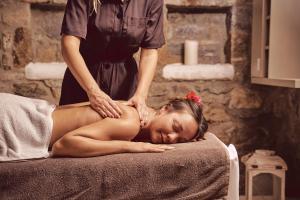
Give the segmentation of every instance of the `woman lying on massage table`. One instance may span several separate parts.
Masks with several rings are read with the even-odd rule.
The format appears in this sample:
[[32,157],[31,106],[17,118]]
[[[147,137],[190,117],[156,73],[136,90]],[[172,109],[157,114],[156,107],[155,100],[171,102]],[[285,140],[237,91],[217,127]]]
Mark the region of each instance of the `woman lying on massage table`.
[[[46,147],[52,149],[52,156],[83,157],[90,157],[117,153],[134,152],[161,152],[175,148],[170,146],[161,144],[172,144],[182,142],[188,142],[202,138],[208,127],[202,112],[201,98],[190,92],[185,99],[176,99],[171,101],[158,110],[150,109],[148,123],[144,126],[140,128],[140,123],[139,116],[135,108],[123,105],[122,102],[117,102],[122,112],[121,117],[117,119],[113,118],[103,118],[86,103],[73,104],[54,108],[54,106],[43,100],[31,99],[14,95],[0,93],[0,115],[1,119],[0,142],[0,161],[6,160],[29,159],[31,157],[24,155],[28,148],[32,148],[28,154],[32,153],[32,158],[39,157],[36,152],[33,152],[35,147],[40,148]],[[46,119],[49,119],[50,131],[35,131],[40,128],[41,124],[47,124]],[[7,122],[2,118],[14,112],[14,116],[9,117],[15,121],[7,128]],[[9,144],[4,144],[3,141],[15,143],[10,146],[20,146],[19,148],[9,147]],[[31,125],[24,127],[29,119],[25,120],[26,116],[30,118]],[[7,139],[9,134],[13,134],[15,139]],[[17,131],[14,126],[22,126]],[[43,114],[51,116],[38,117]],[[30,132],[34,133],[34,137],[30,136]],[[17,125],[16,118],[20,118]],[[45,150],[39,149],[39,153]],[[24,135],[28,134],[25,138]]]

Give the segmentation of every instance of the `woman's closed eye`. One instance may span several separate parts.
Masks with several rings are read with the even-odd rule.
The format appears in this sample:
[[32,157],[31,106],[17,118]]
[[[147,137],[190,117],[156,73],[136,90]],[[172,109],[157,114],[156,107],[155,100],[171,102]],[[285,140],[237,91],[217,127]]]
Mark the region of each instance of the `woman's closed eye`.
[[190,141],[186,138],[181,136],[180,135],[184,133],[184,131],[182,125],[175,119],[174,118],[172,125],[173,132],[177,133],[178,135],[177,142],[182,143],[183,143]]
[[182,125],[175,119],[173,119],[172,128],[174,132],[179,133],[183,130]]

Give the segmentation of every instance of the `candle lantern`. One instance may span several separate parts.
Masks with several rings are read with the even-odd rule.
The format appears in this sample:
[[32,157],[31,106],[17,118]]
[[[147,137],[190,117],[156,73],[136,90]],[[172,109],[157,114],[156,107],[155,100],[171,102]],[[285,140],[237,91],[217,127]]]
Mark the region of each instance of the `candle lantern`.
[[242,162],[246,165],[245,176],[245,180],[246,200],[253,200],[253,178],[260,174],[270,174],[272,177],[272,189],[273,193],[272,195],[272,199],[285,200],[285,173],[287,169],[287,166],[284,160],[280,157],[276,155],[274,151],[266,150],[256,150],[253,154],[249,154],[242,157]]

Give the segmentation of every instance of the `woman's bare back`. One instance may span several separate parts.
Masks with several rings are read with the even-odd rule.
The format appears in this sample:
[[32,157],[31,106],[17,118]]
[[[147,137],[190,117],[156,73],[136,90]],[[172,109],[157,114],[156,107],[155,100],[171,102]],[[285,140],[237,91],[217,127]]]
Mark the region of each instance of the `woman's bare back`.
[[[53,128],[50,142],[50,146],[51,146],[59,139],[67,133],[81,127],[103,120],[103,118],[96,111],[91,108],[89,102],[83,102],[85,103],[80,103],[62,106],[57,107],[52,114],[53,124]],[[119,101],[118,104],[121,109],[123,113],[123,117],[127,115],[131,112],[136,112],[134,108],[122,105]]]

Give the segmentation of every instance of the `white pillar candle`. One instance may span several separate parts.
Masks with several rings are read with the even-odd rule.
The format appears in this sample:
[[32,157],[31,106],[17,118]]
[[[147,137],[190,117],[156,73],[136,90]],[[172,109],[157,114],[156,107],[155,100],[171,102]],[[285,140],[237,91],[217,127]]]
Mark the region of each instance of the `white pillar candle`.
[[184,44],[184,64],[187,65],[193,65],[198,64],[198,41],[194,40],[186,40]]

